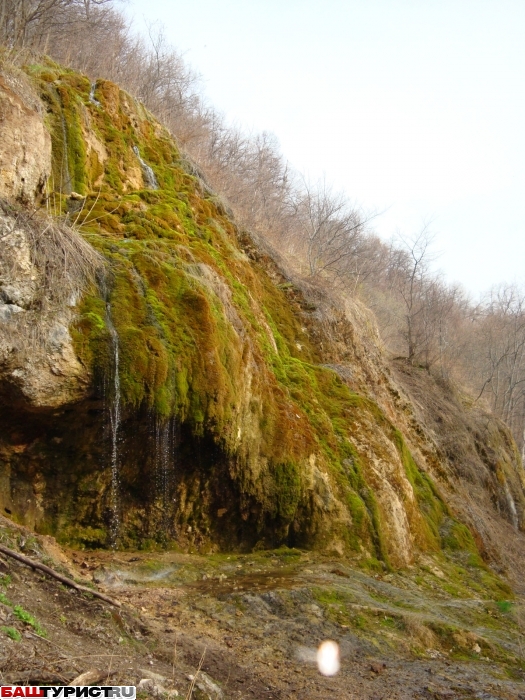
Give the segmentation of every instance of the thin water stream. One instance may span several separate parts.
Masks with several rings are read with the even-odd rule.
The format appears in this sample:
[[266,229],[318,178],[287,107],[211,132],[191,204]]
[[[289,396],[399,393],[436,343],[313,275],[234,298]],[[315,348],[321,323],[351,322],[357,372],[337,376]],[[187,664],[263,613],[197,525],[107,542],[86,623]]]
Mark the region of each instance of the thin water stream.
[[173,501],[175,481],[176,453],[176,417],[164,418],[157,415],[151,415],[152,427],[152,435],[154,439],[154,496],[157,506],[161,512],[161,522],[164,533],[169,537],[175,536],[172,516],[173,512]]
[[171,420],[163,420],[157,416],[155,423],[155,481],[156,497],[161,506],[162,512],[162,524],[165,532],[169,525],[169,506],[171,486],[171,473],[173,449],[171,437],[172,437]]
[[106,322],[110,334],[113,354],[113,380],[111,390],[112,394],[109,409],[111,440],[110,464],[111,468],[111,486],[110,497],[111,519],[110,531],[111,539],[111,545],[115,547],[119,536],[120,524],[119,506],[120,498],[119,451],[119,434],[121,419],[121,395],[119,371],[119,344],[118,335],[112,321],[110,303],[106,304]]
[[63,152],[61,168],[61,192],[64,194],[70,194],[72,190],[72,184],[68,160],[68,149],[67,128],[65,119],[62,113],[61,120],[62,124],[63,146]]
[[133,150],[138,159],[142,169],[145,182],[148,187],[155,190],[159,190],[159,185],[155,175],[152,169],[143,159],[140,154],[139,150],[137,146],[133,146]]
[[96,106],[100,107],[101,103],[95,98],[96,83],[92,83],[91,86],[89,97],[90,102]]

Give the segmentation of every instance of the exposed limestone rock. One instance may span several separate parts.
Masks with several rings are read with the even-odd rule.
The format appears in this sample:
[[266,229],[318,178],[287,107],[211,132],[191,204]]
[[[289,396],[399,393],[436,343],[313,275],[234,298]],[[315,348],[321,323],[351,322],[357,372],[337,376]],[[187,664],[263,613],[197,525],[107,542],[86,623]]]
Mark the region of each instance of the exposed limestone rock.
[[47,179],[51,172],[51,138],[43,123],[42,116],[33,105],[28,105],[6,81],[6,77],[0,76],[0,196],[9,197],[31,204],[43,195]]
[[35,299],[40,277],[40,273],[31,258],[31,247],[25,231],[18,224],[16,216],[9,216],[0,214],[0,243],[1,247],[0,268],[0,297],[4,305],[14,305],[26,310],[30,308]]
[[29,354],[14,345],[9,348],[11,352],[8,355],[7,349],[0,344],[0,357],[7,358],[0,366],[0,379],[8,382],[12,389],[16,390],[28,405],[35,408],[55,408],[78,400],[84,396],[89,386],[89,375],[79,361],[74,351],[71,337],[68,328],[70,319],[63,317],[62,322],[58,321],[47,327],[47,350]]
[[[99,188],[102,183],[104,175],[104,167],[108,157],[107,148],[97,136],[92,127],[91,118],[87,109],[82,110],[82,117],[81,127],[86,149],[86,157],[92,164],[93,169],[96,175],[93,181],[93,187]],[[140,183],[141,179],[140,168],[137,168],[138,178],[131,176],[134,181]]]
[[[30,231],[27,217],[20,218],[21,214],[15,207],[9,214],[9,206],[0,211],[0,353],[0,386],[3,385],[3,392],[11,392],[14,398],[32,408],[57,407],[77,400],[83,396],[87,390],[89,374],[79,361],[74,350],[69,328],[73,315],[72,310],[66,305],[50,306],[44,288],[43,270],[36,262],[34,235]],[[49,264],[58,264],[50,259]]]

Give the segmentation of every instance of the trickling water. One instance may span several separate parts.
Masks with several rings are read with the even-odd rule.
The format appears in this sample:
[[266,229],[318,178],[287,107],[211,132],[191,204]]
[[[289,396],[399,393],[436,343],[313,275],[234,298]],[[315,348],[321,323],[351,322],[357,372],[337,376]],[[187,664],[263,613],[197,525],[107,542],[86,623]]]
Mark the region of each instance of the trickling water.
[[102,105],[101,104],[94,96],[96,88],[96,83],[92,83],[90,92],[89,97],[90,102],[96,106],[100,107]]
[[170,515],[172,499],[171,500],[174,482],[175,456],[175,418],[165,420],[155,417],[155,498],[161,509],[162,517],[162,525],[167,535],[170,528]]
[[106,323],[110,333],[113,353],[113,385],[111,389],[112,398],[109,409],[111,440],[111,453],[110,457],[111,473],[111,487],[110,498],[111,520],[110,529],[111,543],[114,548],[118,539],[120,527],[119,505],[120,497],[119,452],[119,434],[121,419],[121,396],[119,370],[119,346],[118,335],[112,321],[111,314],[111,306],[107,302],[106,309]]
[[142,169],[145,182],[148,187],[155,190],[159,189],[158,182],[152,168],[141,158],[139,150],[137,146],[133,146],[133,150],[139,161]]
[[517,511],[516,506],[509,487],[507,482],[505,481],[504,485],[506,497],[507,502],[513,525],[515,529],[519,530],[519,520]]
[[62,113],[62,117],[61,119],[62,123],[63,145],[63,154],[61,168],[61,192],[64,194],[70,194],[72,191],[72,184],[68,160],[68,145],[66,121]]

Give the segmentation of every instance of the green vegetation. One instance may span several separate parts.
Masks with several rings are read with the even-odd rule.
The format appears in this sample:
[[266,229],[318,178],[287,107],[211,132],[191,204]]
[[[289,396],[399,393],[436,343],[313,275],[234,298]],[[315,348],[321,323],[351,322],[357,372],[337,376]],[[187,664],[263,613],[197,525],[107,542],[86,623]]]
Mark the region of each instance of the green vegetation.
[[43,637],[47,637],[46,631],[41,627],[36,618],[23,608],[19,604],[13,608],[13,612],[16,617],[22,622],[32,627],[38,635]]
[[18,642],[22,639],[21,635],[15,628],[2,626],[0,628],[8,637],[14,641]]
[[496,601],[496,604],[501,613],[507,613],[511,612],[513,605],[512,601],[501,600],[500,601]]

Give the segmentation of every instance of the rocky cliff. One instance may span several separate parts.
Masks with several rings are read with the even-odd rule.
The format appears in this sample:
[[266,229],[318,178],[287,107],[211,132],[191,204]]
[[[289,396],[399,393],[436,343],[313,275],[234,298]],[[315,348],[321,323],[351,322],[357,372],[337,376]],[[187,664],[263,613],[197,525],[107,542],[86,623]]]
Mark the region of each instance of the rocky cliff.
[[[391,366],[381,347],[372,315],[356,301],[341,302],[293,277],[275,253],[236,224],[224,202],[210,190],[198,169],[181,154],[174,139],[139,103],[108,81],[91,82],[77,74],[51,64],[29,66],[27,79],[6,74],[0,83],[0,131],[3,204],[0,219],[0,395],[0,508],[14,520],[78,546],[150,546],[174,543],[185,549],[248,549],[286,544],[350,555],[373,567],[406,566],[421,552],[445,550],[506,561],[497,548],[504,535],[514,559],[521,561],[525,498],[523,469],[506,427],[425,371],[401,364]],[[44,196],[48,207],[36,211]]]

